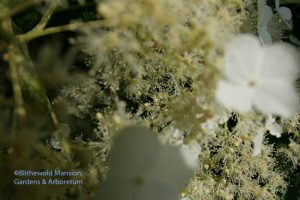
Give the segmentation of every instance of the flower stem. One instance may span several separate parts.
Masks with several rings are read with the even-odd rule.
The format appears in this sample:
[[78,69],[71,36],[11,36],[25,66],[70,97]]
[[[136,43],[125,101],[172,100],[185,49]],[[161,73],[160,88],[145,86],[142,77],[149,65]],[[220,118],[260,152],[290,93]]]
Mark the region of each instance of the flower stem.
[[57,2],[55,1],[51,1],[53,2],[50,2],[47,8],[40,21],[32,30],[33,31],[43,30],[46,26],[49,20],[57,7]]
[[107,25],[109,24],[107,20],[96,20],[98,21],[84,22],[75,22],[65,25],[64,25],[53,27],[46,28],[42,30],[33,30],[27,33],[19,35],[17,37],[21,43],[26,43],[36,38],[51,34],[53,34],[66,31],[74,31],[81,28],[93,28],[109,26]]

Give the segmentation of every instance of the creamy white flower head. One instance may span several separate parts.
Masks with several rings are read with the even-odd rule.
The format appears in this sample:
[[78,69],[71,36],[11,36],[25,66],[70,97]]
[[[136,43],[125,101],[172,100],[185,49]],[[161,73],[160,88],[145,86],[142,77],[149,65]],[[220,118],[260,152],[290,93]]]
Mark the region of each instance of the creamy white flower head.
[[227,44],[225,48],[225,59],[224,78],[218,82],[216,90],[216,99],[226,107],[241,113],[249,111],[253,106],[262,113],[271,114],[276,114],[288,118],[298,111],[298,98],[293,85],[298,76],[299,68],[299,56],[296,50],[292,47],[283,43],[261,46],[258,38],[249,34],[245,34],[237,37]]

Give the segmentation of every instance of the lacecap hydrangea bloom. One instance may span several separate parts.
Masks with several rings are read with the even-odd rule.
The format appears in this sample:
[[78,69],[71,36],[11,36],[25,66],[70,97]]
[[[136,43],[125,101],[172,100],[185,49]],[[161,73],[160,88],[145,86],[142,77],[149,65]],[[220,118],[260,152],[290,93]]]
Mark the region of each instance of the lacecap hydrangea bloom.
[[296,50],[292,47],[284,43],[280,43],[262,46],[258,38],[252,35],[245,34],[236,37],[225,46],[225,56],[224,77],[218,82],[216,90],[216,99],[227,108],[232,109],[238,112],[243,113],[249,111],[254,107],[261,112],[265,114],[273,114],[288,118],[298,111],[298,97],[295,90],[294,83],[298,76],[299,70],[299,56]]

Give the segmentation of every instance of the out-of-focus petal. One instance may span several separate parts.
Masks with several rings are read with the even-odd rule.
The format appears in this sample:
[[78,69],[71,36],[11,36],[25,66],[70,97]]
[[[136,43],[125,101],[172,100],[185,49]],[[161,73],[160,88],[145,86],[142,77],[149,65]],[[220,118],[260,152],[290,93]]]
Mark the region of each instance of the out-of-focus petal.
[[255,107],[264,113],[271,114],[276,114],[288,118],[295,114],[298,110],[298,98],[296,93],[293,87],[289,82],[277,80],[271,80],[265,81],[259,85],[255,92],[254,98],[253,99]]
[[268,115],[268,117],[266,121],[266,127],[269,131],[271,135],[276,136],[277,138],[281,137],[281,135],[283,132],[283,128],[276,122],[274,117],[271,116],[273,115]]
[[234,84],[221,80],[218,84],[216,90],[216,99],[226,107],[237,111],[240,112],[246,112],[250,110],[252,106],[252,99],[253,91],[250,87]]
[[186,165],[183,159],[180,155],[179,149],[171,146],[162,146],[152,132],[148,129],[134,126],[124,129],[115,140],[111,153],[111,158],[109,162],[109,166],[110,170],[106,178],[101,184],[97,193],[97,200],[142,200],[170,200],[177,199],[179,192],[188,182],[194,173],[194,171]]
[[282,18],[286,20],[290,20],[292,18],[292,14],[290,9],[286,7],[280,7],[278,10],[279,14],[283,17]]
[[279,9],[280,4],[279,0],[275,0],[275,8],[278,9]]
[[260,12],[258,14],[258,25],[261,26],[266,26],[271,19],[273,15],[272,9],[268,6],[264,5]]
[[268,129],[271,135],[276,136],[277,138],[281,137],[282,132],[283,134],[283,130],[282,128],[279,124],[275,123],[273,124],[271,125],[273,126],[268,127]]
[[272,42],[272,38],[270,34],[267,29],[267,26],[260,26],[262,27],[258,27],[258,32],[259,36],[261,39],[264,45],[265,44],[271,44]]
[[225,75],[226,79],[230,80],[230,81],[238,83],[242,82],[246,82],[254,76],[256,76],[257,71],[262,65],[264,53],[263,49],[257,37],[252,35],[246,34],[236,37],[225,46]]
[[278,44],[268,45],[264,47],[265,54],[264,52],[265,57],[263,67],[261,73],[261,79],[267,80],[270,79],[283,80],[290,83],[294,81],[295,81],[299,74],[299,58],[300,56],[298,52],[291,46],[286,44],[280,43]]

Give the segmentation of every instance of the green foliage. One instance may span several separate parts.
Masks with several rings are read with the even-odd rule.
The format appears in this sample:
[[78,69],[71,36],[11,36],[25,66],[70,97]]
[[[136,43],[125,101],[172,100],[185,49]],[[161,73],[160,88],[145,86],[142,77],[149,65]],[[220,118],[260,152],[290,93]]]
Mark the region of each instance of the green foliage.
[[41,14],[37,11],[33,9],[30,10],[23,13],[19,14],[13,18],[14,22],[17,26],[18,27],[22,29],[22,31],[26,32],[30,30],[38,23],[41,18]]

